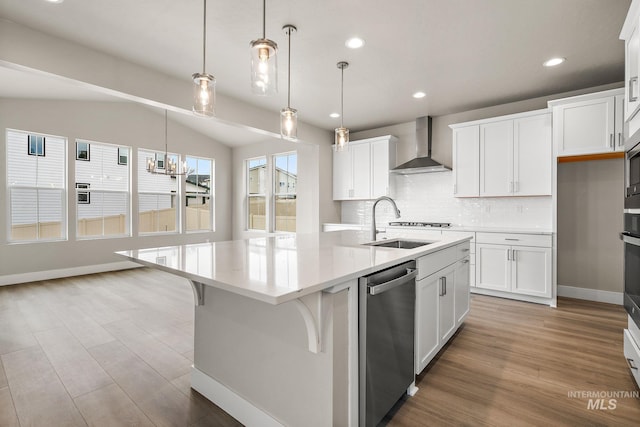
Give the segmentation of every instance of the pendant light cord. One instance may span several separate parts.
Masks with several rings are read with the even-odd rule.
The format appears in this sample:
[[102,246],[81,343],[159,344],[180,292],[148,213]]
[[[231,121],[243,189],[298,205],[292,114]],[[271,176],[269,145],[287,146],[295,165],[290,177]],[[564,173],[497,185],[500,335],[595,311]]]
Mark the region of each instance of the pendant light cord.
[[291,37],[292,29],[288,27],[287,31],[288,35],[288,87],[288,97],[287,108],[290,108],[291,82],[290,74],[291,68]]
[[207,73],[206,72],[206,20],[206,0],[203,0],[204,5],[203,22],[203,74]]
[[341,128],[343,128],[343,113],[344,109],[343,107],[344,101],[343,103],[344,95],[344,64],[341,68]]
[[266,0],[263,0],[263,39],[266,39]]

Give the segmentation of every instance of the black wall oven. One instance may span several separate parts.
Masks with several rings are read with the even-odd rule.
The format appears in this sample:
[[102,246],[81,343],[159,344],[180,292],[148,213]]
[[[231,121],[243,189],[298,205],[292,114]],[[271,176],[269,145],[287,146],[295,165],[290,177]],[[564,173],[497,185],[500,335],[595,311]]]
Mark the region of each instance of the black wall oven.
[[625,194],[624,227],[621,237],[624,243],[624,305],[626,310],[640,328],[640,142],[626,152],[625,173],[626,190]]
[[640,209],[625,209],[624,218],[625,229],[621,236],[624,243],[624,282],[625,286],[624,297],[624,305],[626,310],[640,328]]

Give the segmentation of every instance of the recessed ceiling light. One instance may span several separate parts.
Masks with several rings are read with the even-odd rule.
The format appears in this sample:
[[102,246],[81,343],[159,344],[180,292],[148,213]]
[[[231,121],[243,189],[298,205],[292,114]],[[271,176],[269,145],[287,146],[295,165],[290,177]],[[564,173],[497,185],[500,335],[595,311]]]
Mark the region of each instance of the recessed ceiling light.
[[412,96],[417,99],[424,98],[426,95],[426,93],[421,91],[417,91],[419,92],[415,92]]
[[566,58],[558,57],[554,58],[552,58],[544,62],[543,65],[546,67],[551,67],[556,66],[566,61]]
[[65,0],[44,0],[50,3],[58,4],[63,2]]
[[340,116],[340,114],[338,113],[331,113],[329,116],[332,118],[339,118]]
[[365,44],[364,40],[358,37],[354,37],[349,39],[345,42],[345,44],[348,48],[355,49],[360,48]]

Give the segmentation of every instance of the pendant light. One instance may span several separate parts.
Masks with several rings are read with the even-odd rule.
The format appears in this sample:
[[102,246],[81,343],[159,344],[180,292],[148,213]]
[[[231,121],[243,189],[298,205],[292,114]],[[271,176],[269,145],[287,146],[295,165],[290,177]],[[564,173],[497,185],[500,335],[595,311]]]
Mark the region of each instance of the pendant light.
[[288,37],[288,62],[287,93],[287,107],[282,109],[280,115],[280,122],[281,136],[286,139],[293,140],[297,140],[297,110],[290,107],[291,91],[291,34],[297,31],[296,27],[292,25],[285,25],[283,29]]
[[278,48],[275,42],[266,38],[266,0],[263,0],[263,31],[262,38],[257,39],[250,42],[251,56],[251,84],[253,93],[259,95],[271,95],[277,93],[277,52]]
[[193,174],[193,169],[189,169],[186,161],[185,160],[179,168],[178,162],[174,161],[168,154],[168,114],[165,108],[164,133],[165,149],[164,156],[159,158],[147,158],[147,172],[154,174],[159,174],[173,176]]
[[206,73],[206,0],[203,0],[204,5],[203,32],[203,69],[202,73],[194,73],[192,76],[194,84],[193,93],[194,97],[193,112],[197,115],[205,117],[213,117],[215,113],[214,109],[215,103],[215,86],[216,80],[213,75]]
[[335,129],[335,151],[342,151],[349,142],[349,129],[345,128],[343,122],[344,110],[343,105],[344,107],[343,97],[344,99],[344,69],[348,68],[349,64],[350,63],[343,61],[337,63],[337,66],[341,71],[341,123],[340,127]]

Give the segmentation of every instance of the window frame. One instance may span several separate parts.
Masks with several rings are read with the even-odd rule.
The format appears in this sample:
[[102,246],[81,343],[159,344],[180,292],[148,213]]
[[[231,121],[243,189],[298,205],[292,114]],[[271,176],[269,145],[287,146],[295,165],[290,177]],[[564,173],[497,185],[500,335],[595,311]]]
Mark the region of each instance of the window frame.
[[[296,155],[296,162],[297,164],[298,154],[296,150],[286,152],[271,154],[272,164],[272,175],[271,173],[272,181],[271,186],[272,190],[271,201],[271,230],[276,233],[294,233],[297,231],[277,230],[276,221],[277,223],[276,208],[276,198],[284,196],[295,196],[297,207],[297,174],[296,177],[296,191],[292,192],[280,192],[277,186],[277,172],[276,157],[282,157],[294,154]],[[297,219],[297,211],[296,213],[296,221]],[[297,220],[296,222],[296,230],[297,228]]]
[[[182,205],[183,193],[182,186],[175,175],[153,174],[147,171],[146,164],[149,157],[145,156],[141,156],[141,152],[153,155],[157,162],[158,156],[162,156],[163,162],[163,167],[160,168],[156,162],[156,168],[164,170],[164,166],[165,153],[157,150],[140,147],[137,147],[137,151],[138,161],[136,162],[137,192],[138,206],[136,214],[136,219],[138,226],[138,236],[168,235],[175,234],[183,234],[183,218]],[[172,208],[175,209],[175,226],[174,230],[160,231],[140,231],[140,214],[141,216],[140,203],[141,195],[162,196],[170,195]],[[175,182],[175,189],[170,192],[146,191],[140,191],[140,174],[149,174],[153,176],[166,176]],[[181,163],[181,154],[168,152],[166,157],[175,157],[177,165]],[[143,170],[139,170],[140,161],[143,161],[145,166]],[[175,196],[175,204],[173,198]]]
[[[126,190],[112,189],[100,189],[92,188],[90,183],[76,181],[76,202],[75,207],[76,211],[75,226],[76,233],[75,238],[78,241],[96,240],[128,237],[132,237],[132,220],[133,216],[132,207],[132,168],[127,164],[128,169],[126,174],[127,178],[127,183]],[[102,234],[88,235],[80,235],[80,231],[79,220],[80,218],[78,206],[91,204],[91,192],[100,197],[99,202],[104,210],[105,194],[120,194],[125,196],[126,204],[125,232],[120,234],[105,234],[105,217],[103,213],[102,217]],[[128,149],[130,153],[133,147],[105,142],[89,140],[78,138],[76,142],[86,143],[89,147],[92,143],[99,147],[103,145],[112,149],[117,147],[118,154],[121,148]],[[112,160],[104,157],[99,165],[94,167],[102,167]],[[82,193],[86,193],[88,202],[80,202],[80,196]],[[78,179],[78,169],[76,166],[74,180]],[[78,187],[78,185],[87,185],[87,188]],[[79,161],[85,161],[85,159],[75,159]]]
[[[188,175],[185,179],[185,185],[184,200],[181,200],[181,205],[185,208],[184,217],[184,222],[183,226],[186,233],[199,233],[215,231],[215,159],[206,157],[191,155],[186,154],[184,158],[186,163],[188,164],[189,159],[195,159],[197,165],[197,161],[204,160],[210,162],[210,178],[209,193],[196,193],[187,191],[186,187]],[[199,198],[200,197],[209,199],[209,221],[210,227],[207,229],[199,229],[189,230],[187,222],[186,209],[188,205],[188,199]],[[196,176],[199,175],[197,167],[196,168]]]
[[[40,133],[12,128],[5,128],[5,164],[6,190],[6,235],[5,240],[7,244],[12,245],[34,244],[67,241],[69,240],[68,231],[68,222],[69,218],[68,211],[68,163],[67,158],[68,138],[64,136]],[[58,187],[42,186],[37,183],[33,185],[11,185],[8,179],[9,167],[9,133],[20,134],[27,137],[27,156],[46,157],[46,138],[53,138],[61,140],[63,155],[61,169],[63,170],[62,187]],[[36,239],[12,239],[13,232],[12,193],[15,190],[32,190],[36,192]],[[40,207],[40,191],[54,191],[59,193],[60,203],[60,236],[51,238],[41,238]],[[42,153],[38,153],[37,140],[33,141],[36,145],[36,153],[30,153],[31,137],[37,138],[42,137]]]
[[[245,221],[246,223],[245,230],[251,232],[269,232],[269,206],[266,205],[269,203],[267,192],[269,187],[268,182],[269,179],[267,175],[269,168],[269,157],[265,155],[245,159],[245,170],[244,172],[246,188],[245,187],[246,200]],[[265,174],[264,193],[250,193],[250,162],[254,160],[260,160],[264,158],[265,164]],[[265,229],[250,228],[250,203],[252,198],[258,198],[261,197],[264,199],[265,207]]]

